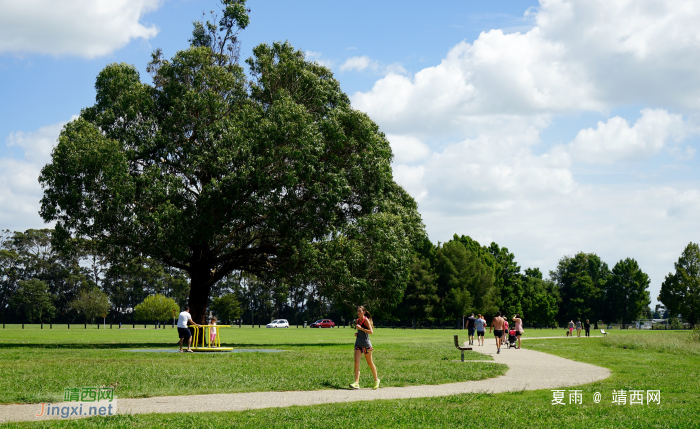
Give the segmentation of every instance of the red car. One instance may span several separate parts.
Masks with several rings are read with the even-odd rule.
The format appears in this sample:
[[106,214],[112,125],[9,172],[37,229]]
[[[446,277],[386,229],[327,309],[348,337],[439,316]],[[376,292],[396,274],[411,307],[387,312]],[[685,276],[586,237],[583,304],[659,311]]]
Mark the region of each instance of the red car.
[[329,319],[321,319],[323,320],[318,320],[310,325],[311,328],[333,328],[335,325],[333,321]]

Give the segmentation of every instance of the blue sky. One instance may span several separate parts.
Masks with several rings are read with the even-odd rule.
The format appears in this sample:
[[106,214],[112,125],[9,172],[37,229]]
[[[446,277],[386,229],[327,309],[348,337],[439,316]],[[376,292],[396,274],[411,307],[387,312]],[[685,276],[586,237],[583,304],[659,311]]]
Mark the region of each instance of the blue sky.
[[[257,43],[288,40],[308,57],[330,67],[357,109],[367,112],[388,136],[395,153],[394,178],[416,198],[432,241],[448,241],[454,233],[469,235],[485,244],[494,241],[510,249],[524,268],[537,266],[547,273],[561,257],[581,251],[598,253],[611,267],[625,257],[634,257],[651,277],[652,302],[664,277],[689,241],[697,242],[700,193],[697,156],[700,106],[700,39],[695,32],[700,20],[700,6],[690,0],[616,0],[464,1],[302,2],[249,0],[251,26],[241,34],[243,59]],[[94,78],[104,66],[115,61],[134,64],[148,83],[145,67],[154,48],[162,48],[167,57],[187,46],[192,20],[218,7],[218,0],[37,0],[43,7],[28,8],[20,2],[0,1],[0,229],[20,230],[42,226],[37,213],[41,191],[35,179],[63,124],[94,102]]]

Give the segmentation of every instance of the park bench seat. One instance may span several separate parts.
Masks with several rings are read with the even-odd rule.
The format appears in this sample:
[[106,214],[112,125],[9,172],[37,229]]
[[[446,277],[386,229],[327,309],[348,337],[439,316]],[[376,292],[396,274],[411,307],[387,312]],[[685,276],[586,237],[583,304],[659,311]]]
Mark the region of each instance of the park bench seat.
[[604,329],[600,329],[601,334],[605,335],[604,336],[604,338],[607,334]]
[[456,348],[461,351],[461,361],[464,362],[464,352],[465,350],[469,351],[472,350],[472,347],[460,346],[458,338],[458,335],[454,335],[454,343]]

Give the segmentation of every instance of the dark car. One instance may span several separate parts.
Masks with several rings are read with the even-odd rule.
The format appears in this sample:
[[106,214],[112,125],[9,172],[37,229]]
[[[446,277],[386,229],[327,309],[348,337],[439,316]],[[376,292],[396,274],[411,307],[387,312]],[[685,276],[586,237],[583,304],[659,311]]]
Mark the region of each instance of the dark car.
[[322,320],[318,320],[310,325],[311,328],[333,328],[335,325],[333,321],[329,319],[320,319]]

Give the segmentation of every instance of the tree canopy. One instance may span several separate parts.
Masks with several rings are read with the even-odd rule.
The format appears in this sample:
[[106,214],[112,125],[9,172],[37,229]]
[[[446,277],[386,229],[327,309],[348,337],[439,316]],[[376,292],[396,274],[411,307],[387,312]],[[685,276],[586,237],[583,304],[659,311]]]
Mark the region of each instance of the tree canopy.
[[669,313],[674,317],[680,313],[684,320],[694,325],[697,323],[700,317],[700,248],[697,243],[690,242],[686,247],[676,263],[674,263],[675,272],[668,274],[662,284],[659,299],[666,307]]
[[626,321],[639,317],[642,312],[646,315],[650,301],[648,289],[650,284],[650,280],[647,274],[640,269],[638,264],[633,258],[627,258],[620,261],[614,266],[610,276],[606,282],[606,304],[608,317],[615,320],[620,319],[624,325]]
[[65,125],[49,164],[42,169],[40,181],[44,190],[40,211],[44,221],[56,223],[55,242],[70,245],[72,237],[93,240],[114,259],[145,257],[187,272],[190,279],[189,301],[195,321],[203,322],[212,286],[233,271],[281,277],[299,276],[333,290],[339,299],[359,303],[366,301],[397,303],[408,279],[411,241],[425,234],[414,200],[393,181],[391,166],[392,152],[385,136],[367,115],[354,109],[329,69],[308,60],[288,43],[260,44],[247,61],[251,81],[235,60],[237,33],[249,24],[244,0],[224,0],[224,18],[217,24],[196,22],[191,46],[167,60],[156,50],[148,67],[154,84],[143,83],[135,66],[110,63],[96,78],[96,105],[83,109],[79,118]]

